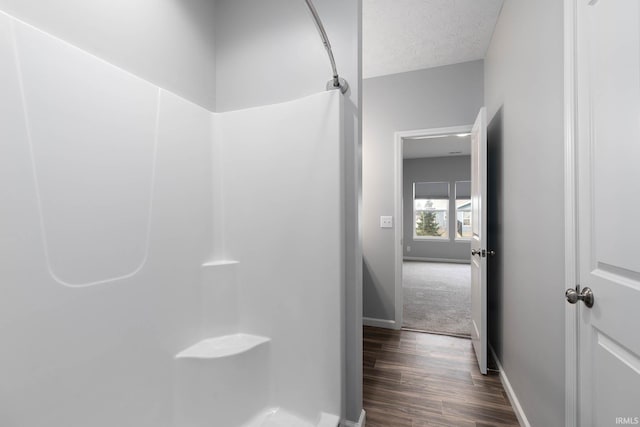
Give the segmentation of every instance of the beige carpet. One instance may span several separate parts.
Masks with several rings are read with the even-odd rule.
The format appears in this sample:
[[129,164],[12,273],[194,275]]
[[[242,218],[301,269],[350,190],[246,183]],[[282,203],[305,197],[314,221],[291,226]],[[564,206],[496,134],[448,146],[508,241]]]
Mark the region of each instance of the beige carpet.
[[459,335],[470,335],[471,326],[470,313],[471,309],[470,296],[470,266],[465,264],[439,263],[404,261],[403,266],[403,291],[404,297],[403,306],[403,327],[431,332]]

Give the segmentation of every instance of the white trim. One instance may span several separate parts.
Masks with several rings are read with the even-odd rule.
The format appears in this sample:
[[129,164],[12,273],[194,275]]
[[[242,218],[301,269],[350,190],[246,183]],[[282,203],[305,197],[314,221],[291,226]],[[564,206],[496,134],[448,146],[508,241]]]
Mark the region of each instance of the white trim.
[[[450,242],[453,240],[447,235],[446,237],[438,236],[417,236],[415,233],[415,221],[413,221],[414,227],[414,232],[413,239],[414,241],[435,242]],[[415,218],[415,213],[414,216]]]
[[341,423],[341,427],[365,427],[366,421],[366,414],[364,408],[361,412],[359,419],[357,422],[350,421],[346,420]]
[[403,198],[403,137],[405,136],[402,131],[394,133],[394,159],[395,165],[394,170],[395,174],[394,185],[394,212],[396,219],[396,224],[394,238],[394,284],[395,288],[394,293],[394,327],[399,330],[403,322],[403,300],[402,277],[403,239],[403,208],[402,204]]
[[394,133],[394,203],[395,226],[394,241],[394,258],[395,262],[394,273],[395,288],[394,321],[395,329],[400,329],[403,322],[403,300],[402,277],[403,245],[403,218],[402,214],[403,208],[402,204],[403,198],[403,139],[412,137],[444,135],[466,133],[470,133],[474,125],[466,125],[438,128],[398,131]]
[[391,329],[401,329],[396,327],[396,321],[394,320],[380,319],[376,318],[362,317],[362,324],[365,326],[370,326]]
[[515,392],[512,387],[505,371],[495,353],[493,348],[490,344],[488,347],[497,365],[499,370],[499,374],[501,382],[510,402],[516,416],[521,427],[532,427],[528,420],[520,403]]
[[434,262],[449,263],[462,264],[470,264],[470,260],[451,259],[437,258],[415,257],[410,257],[407,256],[403,257],[404,262],[405,261],[411,261]]
[[470,133],[472,129],[473,125],[469,124],[467,125],[456,126],[448,127],[436,128],[422,129],[399,131],[395,132],[395,137],[399,136],[402,138],[406,138],[427,137],[431,137],[441,135],[445,135],[465,133]]
[[[562,288],[557,291],[562,292],[568,288],[574,288],[577,283],[577,216],[576,144],[576,124],[575,117],[577,104],[576,99],[576,5],[575,0],[564,0],[564,201],[564,224],[565,232],[564,236],[565,252],[565,280]],[[578,358],[578,333],[577,310],[569,304],[565,304],[565,427],[577,427],[578,404],[577,400],[578,392]]]

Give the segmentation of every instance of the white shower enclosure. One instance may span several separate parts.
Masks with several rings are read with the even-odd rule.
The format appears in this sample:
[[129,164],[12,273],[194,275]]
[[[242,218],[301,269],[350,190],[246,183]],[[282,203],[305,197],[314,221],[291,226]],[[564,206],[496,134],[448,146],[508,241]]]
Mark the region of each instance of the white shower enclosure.
[[6,427],[132,427],[337,426],[343,405],[344,218],[343,207],[342,95],[336,90],[285,103],[220,114],[213,113],[7,15],[0,14],[0,425]]

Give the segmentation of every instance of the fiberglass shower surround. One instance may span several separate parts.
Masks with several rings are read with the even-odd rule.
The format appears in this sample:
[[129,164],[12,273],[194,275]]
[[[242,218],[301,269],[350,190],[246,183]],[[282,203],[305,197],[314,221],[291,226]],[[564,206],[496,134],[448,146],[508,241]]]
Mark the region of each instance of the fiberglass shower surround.
[[342,95],[338,89],[279,104],[217,115],[18,20],[0,12],[0,157],[2,212],[3,269],[0,330],[6,351],[0,352],[0,425],[10,427],[152,427],[257,426],[336,427],[341,413],[343,350],[342,334],[344,259]]

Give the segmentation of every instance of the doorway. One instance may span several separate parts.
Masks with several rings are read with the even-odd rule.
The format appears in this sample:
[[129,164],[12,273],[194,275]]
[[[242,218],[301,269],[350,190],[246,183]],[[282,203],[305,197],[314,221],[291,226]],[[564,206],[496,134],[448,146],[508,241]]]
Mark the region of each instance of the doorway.
[[471,159],[470,126],[400,132],[396,134],[397,152],[397,173],[396,206],[401,209],[395,216],[400,219],[397,229],[400,249],[396,255],[396,270],[399,276],[396,288],[398,305],[396,313],[401,313],[399,324],[406,329],[457,336],[470,337],[471,327],[470,243],[471,231]]

